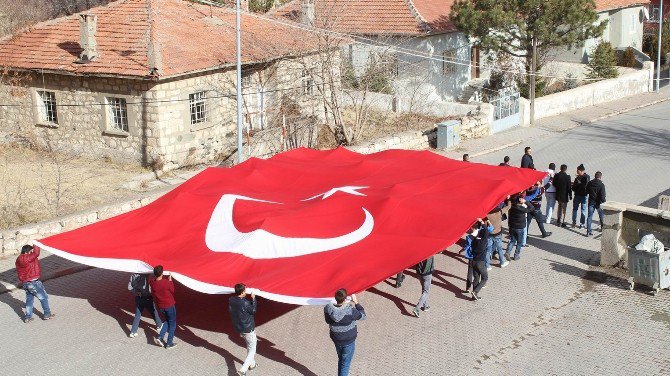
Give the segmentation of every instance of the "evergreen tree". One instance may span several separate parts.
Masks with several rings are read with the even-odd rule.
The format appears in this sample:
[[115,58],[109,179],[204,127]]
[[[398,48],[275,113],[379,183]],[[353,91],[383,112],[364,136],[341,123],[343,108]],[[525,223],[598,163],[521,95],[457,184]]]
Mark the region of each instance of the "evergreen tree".
[[[561,47],[570,48],[583,45],[584,40],[601,36],[607,21],[598,22],[594,0],[457,0],[452,9],[450,17],[455,26],[473,38],[486,51],[493,51],[525,59],[526,73],[531,71],[533,52],[533,41],[536,41],[538,53],[541,56],[553,48]],[[542,62],[538,58],[537,71]]]
[[618,76],[617,61],[616,55],[610,43],[608,42],[601,42],[596,47],[590,57],[587,67],[589,71],[586,78],[597,79],[615,78]]

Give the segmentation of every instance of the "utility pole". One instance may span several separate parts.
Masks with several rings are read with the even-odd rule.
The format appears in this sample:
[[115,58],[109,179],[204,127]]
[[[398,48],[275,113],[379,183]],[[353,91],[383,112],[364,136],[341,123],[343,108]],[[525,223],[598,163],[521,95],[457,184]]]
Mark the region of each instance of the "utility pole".
[[658,53],[657,55],[656,74],[656,92],[658,93],[660,90],[660,68],[661,56],[662,52],[661,50],[662,42],[662,37],[663,15],[663,0],[660,0],[660,6],[659,10],[658,39],[657,49]]
[[242,87],[241,72],[241,35],[240,4],[240,0],[236,0],[236,60],[237,64],[236,73],[237,109],[237,160],[238,164],[244,162],[243,147],[243,131],[242,108]]
[[536,77],[537,53],[536,44],[536,40],[533,35],[532,42],[532,57],[531,61],[530,84],[529,92],[530,106],[530,124],[532,127],[535,123],[535,99]]

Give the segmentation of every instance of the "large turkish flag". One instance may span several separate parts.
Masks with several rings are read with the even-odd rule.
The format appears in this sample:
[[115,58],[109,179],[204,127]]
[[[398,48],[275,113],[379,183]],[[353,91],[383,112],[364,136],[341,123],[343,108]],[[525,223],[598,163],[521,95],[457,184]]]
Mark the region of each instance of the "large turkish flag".
[[185,286],[207,293],[230,293],[235,283],[242,282],[268,299],[297,304],[323,304],[330,300],[336,290],[343,287],[352,292],[361,291],[455,243],[476,219],[483,216],[508,195],[526,189],[545,175],[532,170],[455,161],[427,151],[392,150],[364,156],[341,148],[329,151],[298,149],[275,156],[267,160],[252,159],[232,168],[209,168],[147,206],[85,227],[38,241],[36,245],[68,259],[97,267],[130,272],[148,272],[159,263]]

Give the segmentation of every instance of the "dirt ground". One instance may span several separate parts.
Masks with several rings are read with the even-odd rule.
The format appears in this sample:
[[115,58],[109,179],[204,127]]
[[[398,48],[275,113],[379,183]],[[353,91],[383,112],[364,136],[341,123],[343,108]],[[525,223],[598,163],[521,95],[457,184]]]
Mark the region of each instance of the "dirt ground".
[[[365,141],[368,141],[409,130],[415,130],[426,131],[434,128],[437,123],[446,119],[426,116],[415,114],[401,114],[390,112],[385,112],[371,111],[367,124],[364,128],[360,138],[355,144]],[[337,147],[335,139],[333,135],[325,125],[320,130],[317,141],[317,149],[327,149]],[[347,123],[354,123],[355,116],[353,109],[348,109],[344,111],[343,116]]]
[[15,145],[0,145],[0,229],[5,229],[73,213],[121,199],[138,195],[137,191],[126,189],[121,187],[135,176],[147,173],[145,169],[136,166],[122,165],[100,159],[80,158],[62,155],[55,155]]

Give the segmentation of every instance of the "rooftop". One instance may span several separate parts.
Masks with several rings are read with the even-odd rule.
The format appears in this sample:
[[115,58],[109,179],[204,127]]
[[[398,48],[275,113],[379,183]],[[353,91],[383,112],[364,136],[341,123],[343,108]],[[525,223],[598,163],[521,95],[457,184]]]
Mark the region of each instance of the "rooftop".
[[[315,15],[317,26],[345,33],[372,35],[386,34],[391,35],[422,35],[455,31],[456,29],[449,19],[449,14],[455,0],[315,0]],[[286,18],[293,21],[300,21],[301,0],[293,0],[285,5],[269,12],[269,15]]]
[[[86,13],[97,15],[97,28],[96,37],[99,56],[86,64],[75,63],[81,53],[78,14],[39,23],[14,35],[0,40],[0,65],[16,69],[40,70],[82,75],[104,75],[165,78],[227,66],[235,63],[235,13],[233,9],[215,7],[178,0],[119,0],[108,5],[90,9]],[[242,27],[242,59],[244,63],[263,62],[316,50],[318,46],[318,38],[314,33],[291,26],[290,22],[279,23],[251,13],[243,12],[241,17]]]

